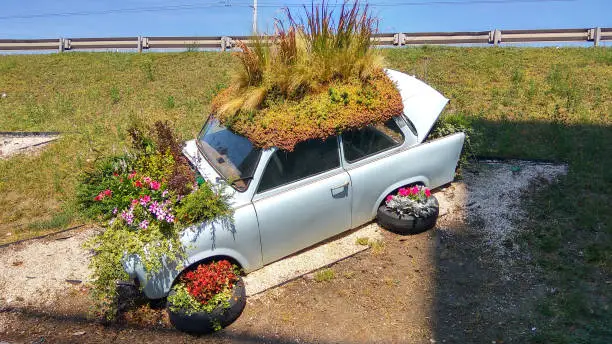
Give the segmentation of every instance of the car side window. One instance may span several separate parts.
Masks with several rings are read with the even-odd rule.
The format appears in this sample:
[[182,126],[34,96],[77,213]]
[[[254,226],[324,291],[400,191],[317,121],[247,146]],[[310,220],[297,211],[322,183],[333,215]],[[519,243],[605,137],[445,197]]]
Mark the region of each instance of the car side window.
[[331,137],[323,141],[319,140],[309,140],[297,144],[292,152],[277,150],[270,158],[260,181],[257,191],[259,193],[302,179],[312,176],[340,167],[340,162],[338,148],[337,137]]
[[347,131],[342,134],[342,138],[344,154],[345,159],[349,162],[353,162],[394,147],[401,145],[404,141],[404,135],[393,118],[383,123],[372,124],[364,128]]

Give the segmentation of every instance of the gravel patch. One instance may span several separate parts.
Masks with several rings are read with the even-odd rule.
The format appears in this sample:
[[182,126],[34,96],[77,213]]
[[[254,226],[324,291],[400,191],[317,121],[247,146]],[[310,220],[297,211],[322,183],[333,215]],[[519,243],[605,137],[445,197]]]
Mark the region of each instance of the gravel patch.
[[16,154],[36,151],[42,148],[48,144],[58,139],[60,135],[31,135],[19,136],[4,134],[0,134],[0,159],[6,159]]
[[[479,163],[477,169],[465,172],[463,181],[453,185],[454,205],[449,206],[450,212],[460,212],[470,225],[470,229],[477,232],[483,243],[499,253],[504,253],[507,249],[506,241],[523,228],[521,228],[520,222],[526,215],[525,211],[521,206],[521,200],[524,194],[556,181],[561,176],[567,174],[568,169],[567,165],[515,160],[511,161],[484,161]],[[446,202],[443,198],[441,203]]]
[[337,239],[330,241],[276,262],[268,265],[263,268],[248,274],[244,279],[247,296],[257,294],[276,286],[280,285],[331,264],[365,250],[369,248],[367,245],[361,245],[357,243],[357,238],[367,238],[371,241],[376,240],[382,240],[381,229],[376,223],[369,223]]
[[89,274],[88,266],[89,260],[89,253],[81,247],[82,243],[93,234],[94,229],[85,229],[73,232],[65,232],[55,238],[49,238],[34,240],[0,249],[0,305],[10,306],[20,304],[44,305],[53,302],[58,295],[72,285],[87,282]]

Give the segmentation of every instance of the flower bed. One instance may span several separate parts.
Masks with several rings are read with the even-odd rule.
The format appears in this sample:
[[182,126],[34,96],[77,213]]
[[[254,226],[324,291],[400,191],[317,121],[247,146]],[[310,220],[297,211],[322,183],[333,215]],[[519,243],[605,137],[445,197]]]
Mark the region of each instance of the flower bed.
[[173,287],[168,299],[168,306],[171,322],[179,329],[190,332],[204,333],[218,330],[234,321],[241,313],[245,303],[245,295],[244,286],[240,278],[238,269],[226,260],[205,264],[201,264],[197,268],[182,275],[179,282]]
[[430,190],[422,186],[411,186],[413,187],[400,188],[396,194],[387,196],[383,205],[380,206],[377,213],[377,220],[383,227],[399,234],[414,234],[419,233],[431,228],[435,225],[439,211],[439,206],[436,198],[432,196]]
[[129,279],[122,266],[122,259],[130,255],[138,255],[148,273],[157,272],[162,267],[163,259],[180,263],[184,256],[184,249],[179,239],[180,232],[185,227],[221,216],[231,216],[231,210],[220,190],[199,178],[200,183],[196,182],[196,174],[181,153],[181,145],[166,123],[158,122],[148,135],[146,130],[131,129],[133,150],[123,155],[103,159],[83,177],[78,196],[84,214],[95,220],[104,221],[105,229],[86,244],[94,253],[90,265],[93,271],[93,295],[96,301],[98,313],[113,319],[116,309],[116,281]]

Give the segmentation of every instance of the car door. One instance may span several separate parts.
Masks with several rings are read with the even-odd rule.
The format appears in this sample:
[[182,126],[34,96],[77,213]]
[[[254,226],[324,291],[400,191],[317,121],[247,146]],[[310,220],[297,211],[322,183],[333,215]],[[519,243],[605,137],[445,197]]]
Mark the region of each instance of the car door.
[[404,135],[398,124],[399,119],[393,119],[386,122],[351,131],[343,132],[342,137],[343,156],[346,162],[345,167],[352,181],[352,226],[358,226],[369,221],[375,216],[375,212],[386,194],[401,186],[413,183],[423,183],[429,187],[434,188],[452,181],[456,165],[463,145],[464,133],[459,133],[426,143],[408,147],[404,143]]
[[310,140],[298,144],[292,152],[276,150],[270,157],[258,183],[253,202],[259,223],[263,263],[267,264],[349,229],[351,225],[351,187],[349,175],[341,168],[337,137],[333,137],[324,141],[318,140]]

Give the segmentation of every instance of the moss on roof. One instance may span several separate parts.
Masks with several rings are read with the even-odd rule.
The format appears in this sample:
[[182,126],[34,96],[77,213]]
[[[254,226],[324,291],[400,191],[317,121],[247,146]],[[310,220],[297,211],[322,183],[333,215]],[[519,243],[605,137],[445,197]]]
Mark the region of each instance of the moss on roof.
[[[355,78],[349,80],[332,82],[317,92],[309,93],[299,100],[272,101],[257,111],[239,111],[235,113],[217,113],[219,120],[233,131],[248,138],[255,146],[266,148],[275,146],[290,152],[298,142],[310,139],[323,139],[349,129],[363,127],[376,122],[386,121],[392,117],[401,114],[403,110],[402,100],[393,82],[380,70],[374,74],[372,78],[365,82]],[[217,110],[231,95],[233,89],[229,88],[220,93],[214,100],[213,107]]]

